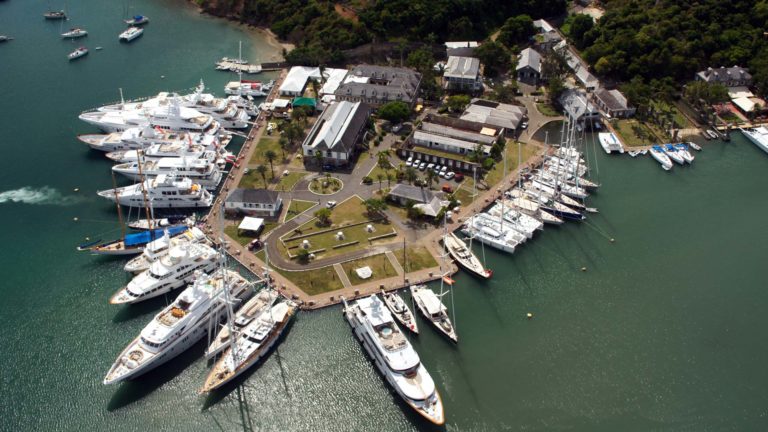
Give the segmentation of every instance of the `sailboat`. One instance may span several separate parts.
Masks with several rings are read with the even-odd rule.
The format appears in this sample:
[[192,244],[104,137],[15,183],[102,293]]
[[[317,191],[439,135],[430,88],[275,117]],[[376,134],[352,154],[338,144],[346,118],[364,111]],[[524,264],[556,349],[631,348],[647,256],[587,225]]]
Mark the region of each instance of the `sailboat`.
[[382,290],[381,296],[382,296],[384,303],[398,322],[415,334],[419,333],[418,327],[415,318],[407,304],[397,292],[387,292]]
[[480,277],[484,279],[490,278],[493,274],[492,270],[486,268],[482,263],[472,252],[467,246],[466,243],[453,233],[447,233],[442,239],[446,249],[453,259],[466,270],[472,274]]

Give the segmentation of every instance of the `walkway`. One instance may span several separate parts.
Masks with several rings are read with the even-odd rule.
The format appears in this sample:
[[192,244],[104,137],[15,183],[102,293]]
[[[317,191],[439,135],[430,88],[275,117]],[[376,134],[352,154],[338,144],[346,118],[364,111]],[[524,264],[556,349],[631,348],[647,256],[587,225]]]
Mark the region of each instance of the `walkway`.
[[524,96],[517,99],[523,103],[528,113],[528,128],[522,132],[518,138],[519,141],[525,143],[529,143],[533,141],[533,137],[538,130],[546,124],[553,121],[560,121],[565,118],[562,116],[555,116],[557,117],[546,116],[539,111],[535,101],[536,97],[532,96]]

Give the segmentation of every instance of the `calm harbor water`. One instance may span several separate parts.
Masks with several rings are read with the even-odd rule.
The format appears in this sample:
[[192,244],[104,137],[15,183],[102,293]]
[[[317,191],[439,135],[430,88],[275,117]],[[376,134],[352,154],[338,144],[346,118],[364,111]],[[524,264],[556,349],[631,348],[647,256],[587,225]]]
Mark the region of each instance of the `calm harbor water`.
[[[87,236],[108,239],[117,235],[114,208],[93,192],[110,187],[109,164],[76,140],[74,135],[93,131],[75,117],[82,110],[116,99],[119,86],[131,97],[194,86],[201,77],[216,91],[233,76],[212,70],[215,59],[234,54],[241,39],[251,59],[270,56],[275,50],[224,21],[203,17],[182,1],[130,1],[135,11],[152,17],[145,36],[130,45],[117,44],[125,5],[89,0],[67,5],[75,25],[84,25],[92,34],[83,43],[105,48],[69,65],[65,55],[83,42],[60,41],[60,24],[42,21],[45,2],[0,2],[0,31],[17,39],[0,47],[0,125],[3,168],[0,172],[0,259],[0,318],[0,430],[321,430],[430,430],[391,393],[351,334],[338,307],[300,315],[279,349],[230,393],[209,398],[195,394],[208,371],[202,344],[139,380],[116,386],[102,386],[101,379],[119,352],[166,302],[164,298],[127,309],[106,304],[109,296],[129,279],[121,269],[123,261],[78,254],[73,249]],[[729,143],[707,143],[693,165],[664,173],[653,159],[597,156],[601,188],[589,201],[601,211],[583,223],[547,229],[512,256],[484,251],[495,278],[484,284],[462,273],[456,276],[455,301],[460,345],[448,344],[424,324],[421,336],[411,339],[442,393],[449,430],[766,430],[768,411],[768,344],[761,331],[768,326],[768,294],[759,272],[768,251],[768,231],[763,227],[768,204],[761,176],[768,168],[768,157],[739,135]]]

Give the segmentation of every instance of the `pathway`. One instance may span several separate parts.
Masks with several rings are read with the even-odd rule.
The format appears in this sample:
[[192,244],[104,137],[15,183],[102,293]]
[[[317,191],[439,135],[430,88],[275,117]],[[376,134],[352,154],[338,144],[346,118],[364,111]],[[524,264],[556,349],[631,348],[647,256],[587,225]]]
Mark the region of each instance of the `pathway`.
[[347,288],[351,287],[352,285],[343,268],[341,264],[337,263],[333,265],[334,269],[339,277],[344,287]]
[[518,139],[520,142],[529,143],[533,141],[533,137],[536,132],[547,123],[554,121],[559,121],[564,119],[563,115],[554,117],[546,116],[539,111],[534,96],[524,96],[517,99],[523,103],[523,104],[527,110],[528,120],[529,127],[521,133]]
[[[388,251],[384,253],[388,259],[397,273],[398,275],[402,275],[405,273],[404,270],[400,264],[397,260],[393,252],[392,251]],[[403,255],[406,256],[405,252]]]

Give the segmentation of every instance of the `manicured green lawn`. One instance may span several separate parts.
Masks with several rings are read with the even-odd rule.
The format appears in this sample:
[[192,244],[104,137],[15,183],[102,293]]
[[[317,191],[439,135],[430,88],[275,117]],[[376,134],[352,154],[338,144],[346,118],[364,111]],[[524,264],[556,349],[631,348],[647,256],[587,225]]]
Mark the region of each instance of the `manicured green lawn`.
[[302,178],[308,174],[307,172],[300,172],[292,171],[287,175],[281,176],[279,181],[276,187],[276,190],[283,191],[291,191],[295,186]]
[[671,119],[675,122],[678,127],[683,128],[693,127],[688,120],[680,111],[674,104],[669,104],[665,102],[661,101],[653,101],[649,104],[656,110],[661,112],[666,119]]
[[438,263],[426,248],[422,246],[418,246],[416,247],[407,247],[405,253],[404,253],[402,249],[394,252],[396,257],[403,267],[406,273],[417,271],[426,268],[438,267]]
[[620,136],[625,145],[630,147],[637,146],[646,146],[657,143],[658,139],[650,128],[644,124],[636,120],[630,119],[622,119],[611,123],[613,127]]
[[[250,169],[248,174],[244,174],[238,186],[240,188],[250,189],[261,188],[266,188],[268,184],[264,182],[263,177],[254,169]],[[265,173],[268,182],[270,180],[270,176],[269,172]]]
[[[397,276],[397,272],[385,254],[380,254],[348,262],[341,264],[344,270],[351,283],[355,285],[387,278]],[[370,267],[373,273],[370,279],[361,279],[354,270],[366,266]]]
[[[517,168],[518,164],[518,144],[510,140],[505,147],[505,151],[507,162],[507,174]],[[498,161],[490,171],[486,174],[485,179],[486,184],[491,188],[497,184],[503,178],[504,172],[504,165],[503,161]],[[536,153],[536,147],[522,143],[520,152],[521,156],[521,163],[524,163]],[[467,178],[465,177],[465,183]]]
[[540,102],[536,104],[538,111],[542,114],[546,116],[553,117],[559,116],[562,114],[556,110],[550,103],[546,102]]
[[274,151],[277,156],[273,163],[274,164],[279,164],[282,159],[282,152],[280,148],[278,136],[267,136],[265,135],[259,140],[249,164],[254,165],[262,164],[269,167],[268,160],[264,157],[264,153],[269,150]]
[[287,210],[284,222],[287,222],[307,210],[318,204],[310,201],[299,200],[293,199],[290,203]]
[[[245,230],[239,230],[238,227],[239,221],[235,225],[227,225],[224,229],[225,234],[242,245],[245,245],[257,237],[254,232]],[[262,238],[269,232],[279,225],[275,222],[265,222],[260,234]]]
[[[272,270],[277,272],[296,285],[303,291],[309,295],[314,295],[337,290],[344,287],[333,267],[329,266],[318,269],[305,271],[287,271],[272,267]],[[265,261],[265,252],[262,250],[255,254],[260,260]]]
[[[371,242],[368,241],[369,238],[389,233],[395,230],[394,225],[377,222],[370,222],[374,227],[374,233],[369,233],[366,229],[366,224],[357,225],[352,227],[343,227],[308,237],[292,240],[284,239],[285,247],[291,251],[291,254],[296,255],[298,248],[289,249],[295,246],[300,246],[305,239],[310,242],[310,250],[327,249],[324,251],[316,254],[318,259],[331,257],[367,248],[374,244],[391,242],[395,236],[385,238]],[[334,249],[333,247],[339,245],[356,241],[359,243]],[[338,231],[344,232],[344,240],[337,240],[336,235]]]
[[394,179],[389,183],[392,184],[392,183],[396,184],[395,176],[397,171],[394,169],[384,170],[376,164],[373,169],[366,175],[373,180],[372,185],[376,185],[378,189],[379,181],[377,175],[382,173],[383,177],[381,183],[381,188],[388,187],[387,175],[388,173],[392,175]]

